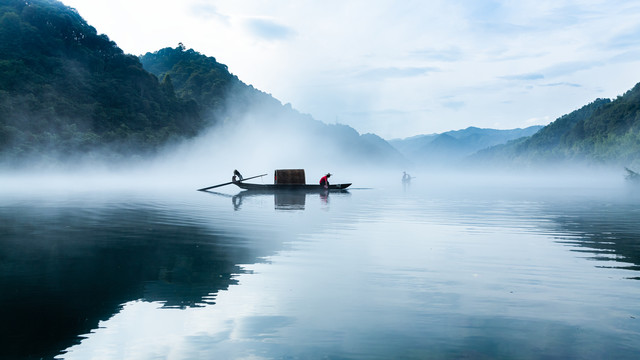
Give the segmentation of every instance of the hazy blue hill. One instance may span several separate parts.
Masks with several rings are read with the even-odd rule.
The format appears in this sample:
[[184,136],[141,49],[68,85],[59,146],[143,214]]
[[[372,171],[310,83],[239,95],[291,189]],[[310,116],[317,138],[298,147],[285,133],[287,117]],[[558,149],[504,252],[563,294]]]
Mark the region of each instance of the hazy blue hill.
[[496,163],[527,165],[539,165],[572,162],[617,166],[640,166],[640,84],[614,100],[599,99],[559,118],[526,140],[486,149],[473,156],[473,162]]
[[533,135],[544,127],[542,126],[529,126],[531,127],[505,130],[489,129],[483,129],[475,127],[471,127],[461,130],[446,132],[450,135],[460,140],[464,140],[474,151],[498,144],[504,143],[519,138]]
[[420,154],[433,155],[434,153],[438,153],[448,155],[457,155],[466,151],[466,149],[469,145],[462,140],[456,138],[448,133],[444,133],[439,135],[429,142],[420,147],[418,151]]
[[437,134],[415,136],[405,139],[395,139],[390,141],[391,144],[410,160],[417,164],[427,164],[442,163],[451,164],[452,161],[460,161],[465,157],[474,153],[479,150],[500,144],[504,144],[515,139],[530,136],[540,130],[543,126],[532,126],[522,129],[501,130],[493,129],[485,129],[474,127]]
[[440,134],[430,134],[428,135],[418,135],[402,139],[394,139],[388,140],[388,143],[398,150],[398,151],[406,156],[413,153],[419,148],[425,144],[431,141]]
[[407,159],[385,140],[377,135],[370,133],[360,135],[360,139],[364,145],[359,150],[363,156],[367,154],[378,154],[378,161],[385,163],[393,163],[402,166],[406,166],[408,163]]

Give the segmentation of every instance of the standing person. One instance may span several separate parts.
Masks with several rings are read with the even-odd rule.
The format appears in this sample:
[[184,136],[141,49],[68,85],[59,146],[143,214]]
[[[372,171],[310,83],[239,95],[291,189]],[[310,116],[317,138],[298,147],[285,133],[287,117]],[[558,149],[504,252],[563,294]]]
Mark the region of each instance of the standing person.
[[321,178],[319,184],[325,188],[326,189],[330,188],[329,187],[329,183],[328,179],[331,175],[332,174],[328,173],[326,175]]
[[402,180],[403,182],[407,182],[411,180],[412,177],[404,171],[403,170],[403,175]]

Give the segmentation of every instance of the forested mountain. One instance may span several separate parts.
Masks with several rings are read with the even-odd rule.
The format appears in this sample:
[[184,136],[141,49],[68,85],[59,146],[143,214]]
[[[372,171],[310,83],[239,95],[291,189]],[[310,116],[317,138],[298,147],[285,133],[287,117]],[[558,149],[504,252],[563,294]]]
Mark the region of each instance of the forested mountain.
[[339,124],[329,125],[313,119],[310,115],[302,114],[288,104],[284,105],[272,96],[240,81],[237,77],[229,73],[226,66],[218,63],[213,57],[208,57],[181,45],[175,48],[165,48],[153,53],[148,53],[141,57],[141,61],[145,68],[162,80],[162,85],[171,88],[179,97],[195,101],[205,116],[216,118],[219,124],[237,123],[241,125],[237,131],[236,138],[249,138],[251,147],[262,148],[274,157],[292,158],[292,154],[298,154],[298,165],[307,162],[319,163],[323,162],[366,165],[382,164],[404,166],[409,163],[398,151],[381,138],[373,134],[360,134],[351,127]]
[[29,156],[43,157],[66,156],[106,148],[123,154],[134,148],[138,154],[150,151],[173,138],[193,137],[205,124],[193,103],[176,97],[167,86],[161,86],[156,77],[144,70],[138,58],[124,53],[105,35],[98,35],[93,27],[87,24],[75,10],[53,0],[1,0],[0,5],[0,157],[18,162]]
[[615,100],[599,99],[581,108],[559,118],[529,138],[523,139],[481,151],[471,159],[475,162],[515,164],[522,165],[539,165],[553,163],[580,162],[579,163],[619,166],[640,166],[640,83]]
[[465,129],[447,132],[439,134],[421,135],[403,139],[398,139],[390,140],[389,143],[397,149],[406,157],[411,160],[417,165],[450,164],[461,160],[467,156],[472,154],[482,149],[486,148],[499,144],[503,144],[515,139],[530,136],[540,130],[543,126],[533,126],[522,129],[501,130],[491,129],[483,129],[475,127],[469,127]]

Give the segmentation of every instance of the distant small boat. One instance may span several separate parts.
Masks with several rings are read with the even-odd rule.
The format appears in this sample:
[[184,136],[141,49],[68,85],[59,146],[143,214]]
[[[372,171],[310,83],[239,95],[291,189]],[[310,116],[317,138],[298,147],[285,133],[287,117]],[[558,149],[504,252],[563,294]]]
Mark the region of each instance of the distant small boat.
[[635,183],[640,183],[640,174],[625,167],[626,172],[627,170],[627,174],[625,177],[626,180]]
[[245,190],[260,191],[297,191],[314,192],[343,190],[349,187],[352,183],[330,184],[327,189],[323,185],[317,184],[306,184],[304,169],[280,169],[274,171],[274,184],[261,184],[249,183],[242,181],[236,181],[232,183]]

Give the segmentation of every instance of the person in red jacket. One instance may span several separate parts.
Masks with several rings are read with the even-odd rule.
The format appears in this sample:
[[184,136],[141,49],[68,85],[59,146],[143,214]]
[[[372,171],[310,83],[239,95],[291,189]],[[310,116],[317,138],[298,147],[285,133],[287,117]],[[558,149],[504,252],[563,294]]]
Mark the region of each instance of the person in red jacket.
[[320,185],[327,189],[329,188],[329,183],[328,179],[331,175],[332,174],[328,173],[320,179]]

